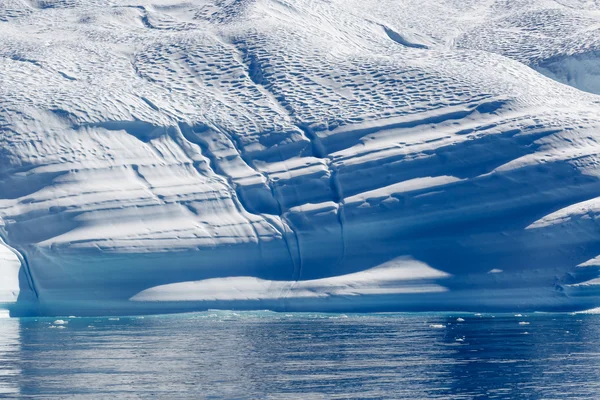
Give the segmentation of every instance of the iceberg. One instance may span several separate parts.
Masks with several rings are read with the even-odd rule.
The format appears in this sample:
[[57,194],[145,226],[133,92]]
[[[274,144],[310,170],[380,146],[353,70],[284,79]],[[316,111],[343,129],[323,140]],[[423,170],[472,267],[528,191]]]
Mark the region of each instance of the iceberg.
[[600,8],[590,2],[533,0],[516,4],[460,1],[302,0],[68,0],[46,1],[4,0],[0,6],[0,307],[14,315],[112,315],[189,311],[224,308],[299,311],[521,310],[525,311],[582,310],[600,307],[600,76],[594,62],[600,52]]

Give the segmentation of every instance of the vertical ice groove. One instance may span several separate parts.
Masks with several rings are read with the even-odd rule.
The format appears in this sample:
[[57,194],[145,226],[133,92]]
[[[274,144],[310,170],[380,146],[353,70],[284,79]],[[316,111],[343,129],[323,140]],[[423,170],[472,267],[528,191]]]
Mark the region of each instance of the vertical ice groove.
[[13,246],[9,245],[7,239],[0,228],[0,245],[3,245],[16,255],[20,262],[22,267],[24,270],[27,281],[28,286],[30,290],[34,293],[35,297],[39,300],[39,294],[36,286],[34,280],[33,275],[26,257],[25,252],[20,250]]
[[[255,167],[253,160],[245,155],[242,145],[233,141],[233,137],[231,142],[235,145],[238,152],[246,164],[263,177],[271,192],[273,198],[277,205],[280,218],[282,222],[283,228],[282,236],[286,244],[294,269],[294,275],[298,280],[302,274],[302,256],[300,242],[298,235],[291,221],[287,220],[284,215],[285,211],[280,200],[277,195],[274,185],[268,174],[264,173]],[[259,62],[255,57],[251,57],[246,50],[235,43],[229,43],[225,40],[222,42],[233,50],[238,55],[237,59],[243,65],[248,77],[262,94],[269,99],[280,112],[286,115],[293,121],[293,117],[289,113],[288,109],[276,99],[274,95],[263,85],[264,77]],[[286,231],[284,226],[288,226],[295,239],[297,251],[297,257],[293,256],[293,252],[289,244]]]
[[329,173],[330,185],[333,196],[333,200],[338,206],[336,213],[337,219],[340,226],[340,230],[342,247],[342,253],[338,261],[338,264],[342,262],[345,256],[346,250],[346,246],[345,229],[344,225],[345,221],[344,206],[344,196],[342,187],[337,175],[337,170],[331,157],[327,154],[327,150],[316,133],[311,128],[307,123],[299,123],[297,126],[303,131],[305,135],[310,141],[313,151],[313,155],[324,160]]
[[[180,123],[176,127],[185,139],[199,146],[204,155],[209,161],[209,167],[214,175],[219,178],[228,189],[233,202],[237,210],[246,220],[253,232],[258,245],[261,246],[261,238],[253,222],[245,215],[248,211],[235,191],[236,185],[231,177],[217,172],[218,164],[215,156],[201,139],[195,140],[194,136],[198,137],[190,126]],[[197,168],[197,164],[193,163],[194,167]],[[198,172],[202,175],[202,170]]]
[[329,161],[328,165],[330,172],[330,180],[333,192],[334,192],[337,198],[338,207],[337,212],[337,216],[340,227],[341,238],[342,242],[342,253],[339,260],[338,259],[338,264],[344,260],[346,252],[346,245],[345,222],[345,211],[344,209],[345,205],[343,191],[337,175],[337,170],[334,165]]
[[152,189],[152,186],[144,176],[139,170],[139,165],[135,164],[132,164],[131,167],[134,172],[153,199],[154,198],[157,202],[165,204],[164,203],[164,201],[157,195],[156,195]]
[[[266,179],[272,195],[278,207],[279,216],[282,224],[282,236],[287,248],[294,270],[293,274],[299,278],[302,267],[302,255],[298,235],[291,222],[285,218],[284,211],[281,202],[276,194],[274,186],[270,178],[265,174]],[[294,257],[293,252],[288,241],[286,226],[290,229],[294,237],[296,245],[296,257]]]
[[[344,225],[345,220],[344,211],[344,205],[342,189],[335,169],[332,165],[332,160],[323,144],[307,123],[299,120],[293,113],[291,109],[288,105],[281,101],[269,90],[267,78],[264,75],[258,59],[254,55],[249,53],[245,47],[234,41],[232,46],[238,53],[243,63],[245,64],[248,77],[258,88],[263,93],[283,111],[287,116],[304,135],[310,141],[313,156],[324,160],[330,176],[330,185],[333,196],[332,200],[338,205],[336,212],[336,216],[340,227],[340,231],[342,247],[342,252],[338,261],[338,264],[342,262],[345,256],[346,250],[345,230]],[[295,235],[298,249],[299,263],[298,280],[302,275],[302,265],[300,240],[290,221],[290,227]],[[284,215],[281,205],[273,189],[273,195],[280,206],[280,215]],[[270,179],[266,176],[268,184],[272,187]]]

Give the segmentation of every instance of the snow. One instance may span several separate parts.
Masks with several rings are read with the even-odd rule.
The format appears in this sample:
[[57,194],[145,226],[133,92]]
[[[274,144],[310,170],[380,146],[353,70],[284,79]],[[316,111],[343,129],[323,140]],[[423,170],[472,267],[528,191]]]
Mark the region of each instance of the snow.
[[447,290],[442,286],[432,283],[434,279],[445,278],[448,274],[433,269],[422,263],[407,259],[395,259],[380,266],[356,273],[327,278],[301,281],[272,281],[249,277],[214,278],[201,281],[176,283],[162,286],[154,287],[141,292],[133,297],[131,301],[191,301],[284,299],[289,302],[296,298],[342,296],[357,296],[362,295],[412,293],[428,293],[443,292]]
[[528,0],[516,2],[464,1],[314,0],[130,0],[59,0],[51,2],[0,1],[0,307],[16,315],[73,315],[167,312],[220,308],[340,311],[525,309],[530,310],[582,310],[600,306],[600,218],[600,112],[598,57],[600,50],[600,8],[596,2]]
[[430,324],[429,326],[430,328],[439,329],[444,329],[446,326],[442,324]]
[[19,281],[19,274],[21,266],[21,262],[13,250],[9,248],[0,238],[0,309],[3,304],[14,303],[17,301],[20,290]]

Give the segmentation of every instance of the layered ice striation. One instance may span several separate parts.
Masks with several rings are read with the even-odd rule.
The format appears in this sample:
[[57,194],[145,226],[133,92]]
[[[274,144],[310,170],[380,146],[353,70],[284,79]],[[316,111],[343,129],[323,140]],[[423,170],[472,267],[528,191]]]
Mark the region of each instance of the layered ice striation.
[[97,0],[7,1],[0,3],[0,306],[15,315],[83,315],[188,311],[212,308],[342,311],[529,309],[560,310],[600,307],[600,117],[599,74],[595,61],[600,53],[600,3],[580,0],[467,1],[249,0]]

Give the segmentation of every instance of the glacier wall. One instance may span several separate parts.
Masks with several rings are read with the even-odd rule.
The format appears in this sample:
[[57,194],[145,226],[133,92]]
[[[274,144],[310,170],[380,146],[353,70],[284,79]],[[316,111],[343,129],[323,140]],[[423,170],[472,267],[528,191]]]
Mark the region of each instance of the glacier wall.
[[20,261],[15,253],[7,246],[2,242],[0,242],[0,263],[2,280],[0,284],[0,306],[4,306],[11,305],[17,302],[20,291],[19,278],[19,273],[21,266]]
[[600,96],[564,84],[569,80],[548,78],[534,69],[542,63],[600,49],[599,9],[588,10],[576,0],[553,4],[531,0],[508,5],[501,2],[413,1],[157,1],[65,0],[51,2],[12,0],[0,3],[0,236],[0,307],[10,309],[13,315],[84,315],[188,311],[212,308],[343,311],[439,310],[573,310],[599,306],[600,228]]

